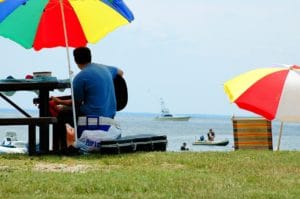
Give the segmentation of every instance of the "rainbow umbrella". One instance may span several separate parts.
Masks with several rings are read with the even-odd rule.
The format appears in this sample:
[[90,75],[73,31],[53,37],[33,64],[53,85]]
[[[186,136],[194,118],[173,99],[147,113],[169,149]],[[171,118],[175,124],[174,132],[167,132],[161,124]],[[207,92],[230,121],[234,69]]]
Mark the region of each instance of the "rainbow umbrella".
[[282,132],[283,122],[300,122],[300,108],[299,104],[300,94],[300,67],[296,65],[288,67],[280,67],[256,69],[240,75],[224,83],[224,88],[225,92],[228,96],[231,102],[236,104],[240,108],[250,111],[262,116],[268,120],[277,119],[281,121],[281,126],[277,149],[279,149],[281,136]]
[[[89,43],[95,43],[115,29],[123,25],[130,23],[134,18],[133,14],[122,0],[0,0],[0,35],[14,41],[27,49],[32,48],[37,51],[43,48],[62,47],[66,47],[69,73],[70,79],[72,83],[72,71],[70,66],[69,47],[74,47],[85,46]],[[74,123],[76,129],[75,112],[73,110],[74,116]],[[71,90],[73,90],[71,83]],[[72,98],[73,100],[73,92],[72,93]],[[73,108],[75,111],[74,103]]]
[[0,3],[0,35],[10,39],[21,45],[26,49],[33,48],[37,50],[44,48],[50,48],[60,46],[75,47],[84,46],[88,43],[95,43],[119,26],[127,24],[134,19],[132,14],[122,0],[37,0],[3,0]]

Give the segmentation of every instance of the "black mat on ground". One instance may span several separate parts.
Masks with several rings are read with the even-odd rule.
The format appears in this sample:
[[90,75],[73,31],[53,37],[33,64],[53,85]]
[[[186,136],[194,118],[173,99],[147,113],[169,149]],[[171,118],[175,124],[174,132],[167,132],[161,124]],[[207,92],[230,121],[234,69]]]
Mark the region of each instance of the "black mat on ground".
[[167,136],[165,135],[142,134],[141,134],[139,135],[125,136],[121,138],[113,140],[101,141],[101,145],[100,152],[102,154],[112,154],[127,153],[139,151],[166,151],[167,145]]

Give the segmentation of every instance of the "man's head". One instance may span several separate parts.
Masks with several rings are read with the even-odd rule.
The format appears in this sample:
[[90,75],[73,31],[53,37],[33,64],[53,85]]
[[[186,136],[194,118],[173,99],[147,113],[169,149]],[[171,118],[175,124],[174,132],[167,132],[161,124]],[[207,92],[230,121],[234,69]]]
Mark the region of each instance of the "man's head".
[[89,48],[85,47],[79,47],[75,49],[74,49],[73,53],[74,59],[76,63],[76,64],[80,65],[84,65],[90,63],[91,61],[91,52]]

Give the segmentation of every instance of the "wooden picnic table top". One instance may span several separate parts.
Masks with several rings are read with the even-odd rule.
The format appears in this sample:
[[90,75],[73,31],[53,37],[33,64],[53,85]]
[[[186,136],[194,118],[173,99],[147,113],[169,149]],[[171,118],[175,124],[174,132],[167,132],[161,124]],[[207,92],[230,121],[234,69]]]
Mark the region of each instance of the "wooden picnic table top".
[[12,82],[8,81],[4,82],[0,81],[0,91],[10,91],[29,90],[45,90],[43,89],[52,90],[57,89],[70,88],[70,82],[64,81],[58,81],[60,80],[54,81],[29,81],[23,80],[25,81],[16,81]]

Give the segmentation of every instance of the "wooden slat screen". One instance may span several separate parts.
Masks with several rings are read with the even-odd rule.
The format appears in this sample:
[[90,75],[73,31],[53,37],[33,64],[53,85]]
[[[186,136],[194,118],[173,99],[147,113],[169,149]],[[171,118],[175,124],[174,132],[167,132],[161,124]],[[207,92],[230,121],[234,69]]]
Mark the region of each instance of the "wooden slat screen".
[[237,117],[233,117],[232,120],[233,124],[234,144],[234,148],[237,149],[266,149],[273,150],[272,135],[272,122],[262,118],[254,118]]

